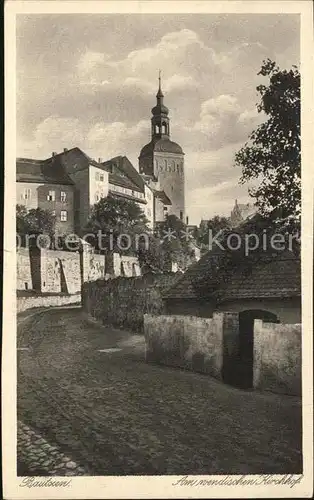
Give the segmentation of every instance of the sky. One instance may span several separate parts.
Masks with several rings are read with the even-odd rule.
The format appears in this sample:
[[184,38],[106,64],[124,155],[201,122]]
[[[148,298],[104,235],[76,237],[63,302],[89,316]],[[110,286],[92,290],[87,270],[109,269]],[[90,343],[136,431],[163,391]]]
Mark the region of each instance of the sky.
[[265,117],[257,113],[256,106],[260,99],[255,87],[267,82],[258,72],[264,59],[271,58],[283,69],[290,69],[293,64],[299,66],[299,16],[291,14],[175,14],[126,14],[67,14],[53,15],[33,14],[17,16],[17,156],[44,159],[66,148],[79,147],[93,158],[106,160],[118,155],[126,155],[137,169],[140,150],[150,139],[151,108],[155,105],[158,82],[158,70],[162,70],[162,88],[165,96],[164,101],[170,111],[171,139],[179,143],[185,152],[186,210],[190,223],[196,224],[215,215],[229,215],[236,198],[240,204],[253,201],[248,195],[248,186],[239,185],[241,169],[234,166],[234,155],[246,142],[250,134]]

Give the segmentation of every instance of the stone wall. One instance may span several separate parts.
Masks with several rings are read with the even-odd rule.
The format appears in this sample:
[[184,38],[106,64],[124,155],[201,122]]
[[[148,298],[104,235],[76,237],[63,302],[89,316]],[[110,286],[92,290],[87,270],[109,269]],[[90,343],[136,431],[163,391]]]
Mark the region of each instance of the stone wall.
[[[53,250],[33,247],[29,249],[25,248],[17,248],[17,290],[33,290],[44,293],[65,293],[70,294],[80,292],[82,282],[93,281],[104,278],[106,274],[106,257],[103,255],[95,254],[92,248],[86,244],[82,253],[76,252]],[[140,270],[137,257],[124,257],[120,258],[119,254],[114,254],[113,259],[115,263],[111,270],[119,276],[123,268],[126,276],[132,276],[132,273],[140,274]]]
[[41,249],[41,292],[52,293],[58,293],[62,292],[70,294],[79,292],[81,288],[80,256],[78,252],[71,252]]
[[253,377],[253,384],[255,388],[297,395],[301,395],[301,324],[283,324],[265,323],[260,320],[255,320],[254,325],[254,354]]
[[17,261],[17,290],[30,290],[33,288],[33,284],[32,280],[30,262],[30,257],[28,249],[23,248],[19,248],[16,255]]
[[[223,373],[229,360],[225,355],[226,345],[231,347],[235,343],[231,338],[234,331],[232,319],[237,320],[237,315],[218,313],[214,313],[212,318],[203,318],[192,316],[163,316],[144,315],[144,329],[146,345],[146,360],[163,364],[209,374],[218,379],[224,379]],[[231,349],[230,356],[233,354]]]
[[[237,312],[214,312],[212,318],[181,315],[160,315],[144,314],[144,330],[146,345],[146,357],[147,361],[209,374],[214,377],[232,385],[237,385],[236,381],[239,368],[239,347],[239,320]],[[253,368],[253,388],[300,396],[301,392],[301,324],[264,323],[260,320],[255,320],[254,327],[254,355],[252,360]]]
[[41,308],[61,306],[73,304],[80,304],[81,300],[81,294],[74,294],[72,295],[55,295],[41,296],[19,297],[17,299],[17,313],[24,311],[28,309],[37,308]]
[[92,254],[91,253],[90,258],[88,265],[88,277],[87,281],[95,281],[99,279],[103,279],[105,276],[105,256],[100,254]]
[[134,256],[129,256],[121,255],[117,253],[109,253],[106,257],[106,275],[112,277],[121,277],[119,276],[132,277],[139,276],[141,275],[141,271],[138,258]]
[[164,312],[164,305],[161,296],[161,292],[167,287],[174,283],[178,276],[170,273],[157,275],[149,274],[139,277],[118,277],[118,278],[85,283],[82,290],[82,305],[84,310],[92,317],[106,324],[110,324],[122,328],[130,329],[138,332],[143,330],[143,317],[145,313],[160,314]]

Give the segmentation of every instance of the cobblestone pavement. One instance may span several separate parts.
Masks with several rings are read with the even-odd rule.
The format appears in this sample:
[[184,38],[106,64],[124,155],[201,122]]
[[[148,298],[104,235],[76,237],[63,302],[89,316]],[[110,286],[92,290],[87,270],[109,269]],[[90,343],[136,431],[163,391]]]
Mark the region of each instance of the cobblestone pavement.
[[[23,321],[18,328],[18,419],[67,457],[81,469],[92,475],[146,474],[213,474],[300,473],[302,469],[301,442],[301,404],[299,398],[235,389],[204,375],[144,363],[144,338],[107,327],[100,327],[86,322],[80,309],[68,309],[44,311]],[[19,447],[19,456],[24,465],[23,475],[34,475],[28,467],[28,452],[23,441]],[[55,473],[55,467],[47,463],[45,472],[37,471],[36,475]]]
[[18,466],[18,475],[24,475],[25,472],[35,475],[68,476],[76,476],[89,475],[88,471],[83,467],[80,466],[63,453],[59,448],[50,444],[39,434],[29,427],[18,421],[17,426],[17,444]]

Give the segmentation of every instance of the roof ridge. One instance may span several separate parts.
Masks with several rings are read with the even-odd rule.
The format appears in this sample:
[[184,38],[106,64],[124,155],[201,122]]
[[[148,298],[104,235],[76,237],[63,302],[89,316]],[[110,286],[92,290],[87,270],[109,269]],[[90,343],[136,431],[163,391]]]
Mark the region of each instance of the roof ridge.
[[27,158],[21,157],[17,157],[16,160],[17,161],[30,162],[35,163],[33,162],[40,164],[44,162],[46,160],[38,159]]

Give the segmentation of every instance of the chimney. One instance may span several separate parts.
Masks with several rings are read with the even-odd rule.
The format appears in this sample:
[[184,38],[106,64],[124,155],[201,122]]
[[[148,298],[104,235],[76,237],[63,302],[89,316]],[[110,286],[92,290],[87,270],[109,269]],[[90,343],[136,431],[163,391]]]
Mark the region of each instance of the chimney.
[[190,217],[186,216],[186,225],[190,224],[189,223],[189,218]]
[[64,150],[64,153],[68,152],[68,148],[64,148],[63,152]]
[[102,163],[102,158],[98,158],[98,163]]
[[58,154],[56,152],[52,152],[52,157],[56,156]]

